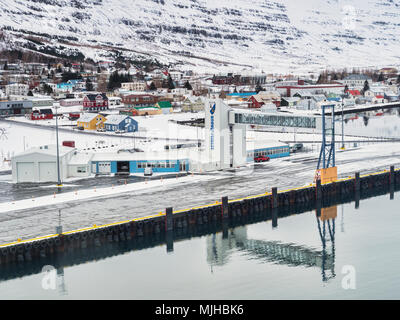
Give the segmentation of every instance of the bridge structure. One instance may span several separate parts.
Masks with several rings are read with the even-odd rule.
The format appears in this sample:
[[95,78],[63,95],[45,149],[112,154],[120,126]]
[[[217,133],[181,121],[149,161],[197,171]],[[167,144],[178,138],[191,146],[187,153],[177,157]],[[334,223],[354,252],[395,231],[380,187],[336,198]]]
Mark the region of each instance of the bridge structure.
[[[203,167],[204,171],[223,170],[246,165],[247,158],[246,135],[246,125],[274,126],[281,127],[306,128],[321,130],[325,135],[325,120],[329,117],[325,115],[298,115],[273,112],[268,113],[241,109],[232,109],[220,99],[210,100],[205,103],[205,159]],[[331,117],[333,124],[333,117]]]

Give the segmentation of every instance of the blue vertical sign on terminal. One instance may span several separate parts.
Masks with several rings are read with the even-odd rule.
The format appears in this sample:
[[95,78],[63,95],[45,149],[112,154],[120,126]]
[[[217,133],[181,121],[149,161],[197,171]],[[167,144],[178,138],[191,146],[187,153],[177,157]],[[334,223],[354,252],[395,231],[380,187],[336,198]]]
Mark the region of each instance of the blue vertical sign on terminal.
[[216,108],[216,104],[214,103],[210,109],[210,143],[210,149],[213,150],[214,150],[214,115]]

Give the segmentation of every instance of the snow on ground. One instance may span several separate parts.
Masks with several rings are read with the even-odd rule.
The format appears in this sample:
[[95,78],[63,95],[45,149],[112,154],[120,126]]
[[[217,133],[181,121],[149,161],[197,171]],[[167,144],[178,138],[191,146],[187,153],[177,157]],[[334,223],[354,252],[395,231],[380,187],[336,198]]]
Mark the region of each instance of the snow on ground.
[[[71,201],[55,204],[50,203],[56,199],[51,197],[43,198],[48,200],[47,206],[43,200],[43,206],[14,211],[8,211],[0,213],[0,239],[2,243],[14,241],[18,238],[27,239],[45,234],[54,233],[55,227],[61,223],[64,231],[72,230],[97,224],[98,225],[131,219],[146,216],[164,211],[166,207],[172,207],[176,210],[212,203],[224,196],[234,199],[246,196],[270,192],[272,187],[277,187],[281,190],[310,184],[313,180],[318,158],[317,153],[300,153],[290,157],[274,159],[266,163],[242,168],[235,172],[223,171],[213,172],[204,180],[195,175],[191,181],[191,176],[186,178],[188,183],[174,183],[161,185],[161,181],[154,181],[155,184],[160,183],[159,187],[155,186],[151,188],[135,189],[139,184],[132,184],[133,191],[129,191],[108,195],[111,186],[105,189],[106,195],[94,198],[87,198],[80,201]],[[400,144],[384,144],[365,146],[337,152],[337,162],[339,177],[354,176],[355,171],[359,171],[363,174],[388,169],[390,165],[400,166]],[[20,204],[35,206],[34,201],[27,199]],[[95,193],[93,188],[82,193]],[[131,187],[122,185],[120,191]]]
[[[176,143],[176,139],[196,139],[197,135],[196,128],[179,125],[168,120],[187,120],[193,118],[198,114],[185,113],[180,114],[160,115],[137,118],[139,122],[140,132],[118,135],[113,132],[107,133],[99,133],[95,131],[82,132],[72,129],[72,125],[76,125],[76,121],[64,120],[59,120],[59,141],[74,140],[77,149],[89,149],[94,152],[100,151],[110,152],[125,148],[139,148],[145,151],[151,151],[163,149],[166,143],[165,139],[168,138],[174,140],[170,143]],[[0,128],[5,129],[5,134],[0,136],[0,171],[11,170],[10,163],[3,159],[10,160],[12,156],[32,147],[43,145],[56,143],[56,132],[54,128],[50,128],[50,126],[55,126],[55,120],[32,121],[22,117],[13,117],[8,119],[20,122],[16,122],[0,121]],[[134,137],[149,137],[149,139],[140,139]]]
[[[189,176],[181,177],[174,179],[160,179],[134,183],[108,187],[100,188],[96,188],[57,194],[35,198],[26,199],[17,201],[0,203],[0,214],[6,212],[18,210],[31,209],[41,207],[43,206],[56,205],[67,202],[74,202],[96,198],[115,196],[120,194],[129,192],[133,195],[138,194],[138,193],[147,189],[152,189],[152,192],[156,192],[165,188],[170,188],[178,184],[181,186],[185,184],[216,179],[211,175],[202,175],[198,176],[190,175]],[[47,186],[51,188],[55,186]]]

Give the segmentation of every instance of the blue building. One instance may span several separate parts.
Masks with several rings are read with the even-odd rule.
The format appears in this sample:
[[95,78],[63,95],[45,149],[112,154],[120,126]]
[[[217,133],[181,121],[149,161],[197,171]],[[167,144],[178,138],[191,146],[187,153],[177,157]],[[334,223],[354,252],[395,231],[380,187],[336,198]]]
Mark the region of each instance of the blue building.
[[271,159],[285,157],[290,155],[290,152],[289,145],[285,144],[274,144],[276,145],[267,146],[269,145],[263,146],[257,146],[252,150],[248,150],[247,153],[247,162],[253,162],[255,157],[262,156],[266,156],[270,158]]
[[131,117],[126,115],[110,115],[105,118],[107,119],[106,120],[104,124],[106,131],[113,131],[111,132],[119,131],[130,132],[134,132],[138,131],[138,122]]
[[58,83],[57,86],[57,90],[60,91],[73,91],[74,87],[74,85],[70,83]]
[[251,96],[256,95],[257,95],[257,92],[246,92],[242,93],[232,93],[225,95],[229,98],[244,99],[249,99]]
[[153,173],[176,173],[189,171],[190,167],[189,159],[181,158],[171,159],[168,154],[153,156],[146,153],[142,153],[138,152],[134,153],[126,152],[114,154],[97,154],[92,158],[91,165],[91,172],[97,174],[127,174],[144,173],[145,169],[149,167],[152,168]]

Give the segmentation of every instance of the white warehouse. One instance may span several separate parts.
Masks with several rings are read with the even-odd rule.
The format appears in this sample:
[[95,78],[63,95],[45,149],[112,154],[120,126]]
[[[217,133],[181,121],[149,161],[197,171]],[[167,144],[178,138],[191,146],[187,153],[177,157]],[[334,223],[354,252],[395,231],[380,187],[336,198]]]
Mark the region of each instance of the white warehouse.
[[[56,145],[48,145],[30,149],[22,153],[17,155],[12,158],[12,175],[14,183],[35,182],[33,183],[44,182],[57,181],[57,166]],[[60,178],[62,180],[68,177],[68,164],[75,153],[75,148],[60,146],[59,148],[60,164]]]

